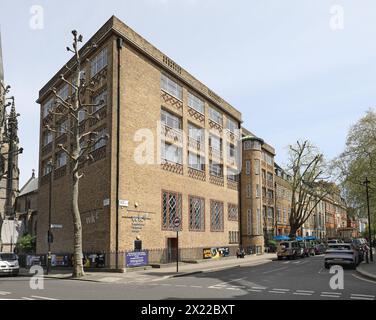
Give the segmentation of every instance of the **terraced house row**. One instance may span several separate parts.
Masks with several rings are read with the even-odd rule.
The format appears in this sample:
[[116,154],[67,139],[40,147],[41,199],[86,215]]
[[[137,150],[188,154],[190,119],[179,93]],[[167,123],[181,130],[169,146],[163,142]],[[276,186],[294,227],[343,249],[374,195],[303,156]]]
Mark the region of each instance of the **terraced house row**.
[[[83,47],[87,61],[81,76],[94,84],[94,90],[84,98],[96,105],[91,111],[100,116],[86,120],[82,113],[80,132],[94,131],[108,134],[109,139],[98,142],[91,150],[92,160],[80,168],[85,177],[81,180],[79,204],[83,223],[83,243],[85,252],[133,251],[136,239],[141,240],[143,248],[152,249],[161,248],[173,253],[177,246],[176,231],[173,224],[177,216],[181,219],[179,242],[179,248],[191,248],[189,257],[200,259],[205,248],[226,248],[233,253],[241,242],[259,253],[263,252],[265,238],[288,231],[286,217],[289,204],[282,204],[282,197],[275,198],[282,192],[276,184],[284,179],[274,161],[275,152],[272,147],[243,127],[241,113],[118,19],[113,16]],[[68,79],[73,75],[64,67],[40,90],[38,102],[41,106],[38,228],[37,253],[47,253],[47,234],[49,223],[49,200],[51,195],[51,223],[60,227],[53,230],[54,241],[50,250],[55,253],[71,253],[73,230],[70,203],[67,196],[70,185],[70,162],[57,145],[62,144],[68,149],[73,142],[68,134],[69,119],[50,113],[55,104],[52,89],[55,88],[64,99],[71,99],[73,92],[60,78],[61,73]],[[57,133],[48,131],[46,125],[57,127]]]

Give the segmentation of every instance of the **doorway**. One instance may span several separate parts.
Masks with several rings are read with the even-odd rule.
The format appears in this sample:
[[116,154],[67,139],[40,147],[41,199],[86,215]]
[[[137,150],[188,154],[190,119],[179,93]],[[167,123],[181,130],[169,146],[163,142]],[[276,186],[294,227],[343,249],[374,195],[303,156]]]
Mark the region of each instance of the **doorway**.
[[177,238],[168,238],[167,241],[167,263],[171,263],[176,261],[177,257],[177,253],[178,245]]

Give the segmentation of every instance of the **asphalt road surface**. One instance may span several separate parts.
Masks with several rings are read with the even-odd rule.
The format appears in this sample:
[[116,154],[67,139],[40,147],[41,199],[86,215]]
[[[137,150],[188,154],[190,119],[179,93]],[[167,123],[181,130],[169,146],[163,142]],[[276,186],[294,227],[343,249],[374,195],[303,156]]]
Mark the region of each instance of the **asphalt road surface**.
[[152,281],[145,280],[134,283],[101,283],[72,280],[64,280],[44,279],[44,290],[32,290],[29,285],[30,278],[26,277],[11,278],[7,277],[0,277],[0,299],[47,300],[59,300],[96,299],[100,300],[115,299],[159,300],[172,299],[233,299],[256,300],[260,299],[297,300],[313,299],[336,300],[376,300],[376,282],[362,277],[354,270],[344,269],[344,290],[332,290],[329,283],[332,276],[323,266],[323,256],[317,256],[293,261],[274,261],[265,264],[249,267],[239,267],[215,272],[205,273],[176,278],[162,278]]

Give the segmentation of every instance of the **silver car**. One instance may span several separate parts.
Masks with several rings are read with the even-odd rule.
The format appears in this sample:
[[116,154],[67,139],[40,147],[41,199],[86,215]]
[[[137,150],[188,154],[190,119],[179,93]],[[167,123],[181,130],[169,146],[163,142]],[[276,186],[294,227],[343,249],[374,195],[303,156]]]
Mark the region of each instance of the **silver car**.
[[329,244],[324,258],[325,263],[324,264],[327,269],[332,265],[347,265],[355,269],[359,262],[359,253],[352,244],[346,243],[337,243],[335,244]]
[[0,274],[10,275],[17,276],[19,273],[19,264],[18,257],[16,254],[12,253],[0,253]]

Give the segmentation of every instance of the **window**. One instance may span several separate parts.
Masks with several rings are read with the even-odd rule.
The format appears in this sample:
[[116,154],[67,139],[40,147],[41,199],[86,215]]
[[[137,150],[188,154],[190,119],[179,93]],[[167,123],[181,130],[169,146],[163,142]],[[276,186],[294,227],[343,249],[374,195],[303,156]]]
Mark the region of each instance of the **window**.
[[51,131],[46,131],[43,135],[43,147],[48,145],[49,144],[53,141],[53,135]]
[[263,159],[267,164],[272,165],[273,165],[273,157],[269,154],[265,152],[263,152]]
[[239,243],[239,232],[237,231],[229,231],[229,244],[235,244]]
[[223,232],[224,228],[223,209],[223,202],[215,201],[211,200],[211,231],[219,232]]
[[227,146],[227,155],[229,159],[235,159],[236,152],[235,151],[235,145],[230,143],[228,143]]
[[266,172],[263,168],[262,170],[262,179],[265,180],[266,180]]
[[253,235],[252,224],[252,211],[253,210],[249,209],[247,211],[247,231],[248,235]]
[[58,137],[66,133],[67,133],[68,129],[68,121],[66,120],[62,122],[57,125],[57,135]]
[[204,157],[194,153],[190,152],[188,154],[188,166],[193,169],[201,171],[205,171],[205,159]]
[[84,110],[79,110],[78,113],[78,117],[79,123],[81,123],[86,119],[86,115],[88,113]]
[[107,66],[108,60],[108,55],[107,48],[104,48],[98,55],[94,57],[94,58],[91,62],[91,76],[93,77],[95,75]]
[[228,220],[233,221],[238,221],[238,206],[233,204],[228,204]]
[[260,173],[260,161],[259,159],[255,159],[254,166],[255,164],[255,175],[259,175]]
[[200,128],[190,123],[189,122],[188,127],[189,138],[194,140],[200,143],[201,147],[202,146],[205,144],[205,140],[204,129]]
[[96,139],[97,141],[94,146],[94,150],[100,149],[101,148],[105,146],[106,146],[107,142],[106,133],[107,135],[107,129],[105,128],[103,129],[101,129],[96,136]]
[[274,200],[274,194],[273,190],[268,189],[267,194],[268,199],[272,200],[273,198]]
[[210,135],[209,140],[209,144],[213,151],[214,150],[218,152],[221,152],[222,150],[222,139],[214,135]]
[[222,126],[223,124],[223,116],[220,112],[215,109],[211,107],[209,109],[209,118],[213,121]]
[[188,106],[197,111],[201,113],[202,114],[204,114],[205,110],[204,109],[204,101],[200,99],[194,95],[189,92],[188,95]]
[[286,225],[287,221],[287,214],[286,209],[283,209],[283,221]]
[[189,197],[189,230],[194,231],[204,231],[205,227],[205,201],[203,198],[197,197]]
[[65,84],[58,92],[58,96],[62,98],[63,101],[64,99],[64,101],[68,99],[69,95],[69,88],[67,84]]
[[250,175],[251,173],[251,162],[250,160],[246,160],[245,162],[246,168],[246,175]]
[[55,100],[51,99],[47,101],[45,105],[44,103],[42,110],[43,108],[43,119],[47,117],[49,115],[49,111],[52,110],[54,102],[54,101]]
[[67,163],[67,154],[64,152],[60,152],[57,156],[56,163],[56,167],[59,168],[60,168],[66,165]]
[[211,160],[210,163],[210,175],[223,178],[223,168],[222,164],[220,164],[216,162]]
[[161,110],[161,123],[167,127],[179,130],[182,128],[181,121],[182,120],[178,117],[164,110]]
[[92,104],[96,105],[94,106],[93,107],[93,113],[96,112],[102,108],[106,105],[107,105],[107,90],[104,90],[99,94],[93,97],[92,100]]
[[163,191],[162,194],[162,230],[174,230],[174,219],[178,217],[181,219],[182,205],[182,198],[181,194],[172,192]]
[[274,211],[273,207],[268,207],[267,209],[267,213],[268,219],[273,219],[274,217]]
[[52,166],[50,165],[51,159],[50,159],[43,162],[42,169],[42,175],[45,176],[49,174],[52,170]]
[[279,208],[277,208],[277,220],[279,224],[281,221],[281,209]]
[[251,198],[252,196],[252,189],[251,184],[247,184],[247,198]]
[[176,82],[172,80],[168,77],[163,74],[161,76],[161,86],[162,90],[163,90],[174,97],[182,101],[183,97],[182,87]]
[[172,144],[170,144],[162,140],[161,145],[161,157],[162,161],[164,160],[175,163],[180,164],[182,164],[182,148]]
[[233,120],[228,118],[227,121],[227,128],[230,132],[235,133],[238,128],[238,127],[237,123]]
[[227,179],[230,181],[234,182],[238,182],[238,174],[237,170],[235,170],[231,168],[228,167],[227,170]]
[[261,212],[260,208],[257,209],[256,220],[256,234],[259,235],[261,234],[262,226],[262,221]]
[[261,150],[261,143],[258,141],[252,141],[248,140],[244,142],[244,150]]
[[269,172],[267,172],[267,180],[271,182],[273,182],[273,174]]
[[261,189],[259,184],[257,184],[256,187],[256,198],[260,198],[261,194]]

